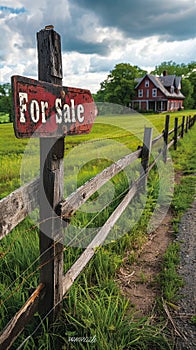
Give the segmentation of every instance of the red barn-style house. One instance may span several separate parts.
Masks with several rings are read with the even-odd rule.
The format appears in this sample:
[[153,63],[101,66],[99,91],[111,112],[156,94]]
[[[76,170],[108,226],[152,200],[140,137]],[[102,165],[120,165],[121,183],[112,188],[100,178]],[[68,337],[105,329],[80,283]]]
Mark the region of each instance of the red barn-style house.
[[163,112],[166,111],[174,111],[183,109],[183,101],[185,97],[181,92],[181,82],[182,78],[175,75],[168,75],[166,71],[164,71],[162,76],[158,77],[150,74],[146,74],[143,78],[137,79],[137,84],[135,88],[136,92],[136,98],[132,102],[132,109],[147,111]]

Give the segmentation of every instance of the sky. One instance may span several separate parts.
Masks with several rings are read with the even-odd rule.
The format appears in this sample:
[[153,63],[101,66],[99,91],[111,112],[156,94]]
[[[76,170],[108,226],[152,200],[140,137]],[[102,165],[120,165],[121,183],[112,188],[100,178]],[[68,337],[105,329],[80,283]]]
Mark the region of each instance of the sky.
[[110,71],[119,63],[128,63],[139,66],[149,72],[162,62],[171,60],[177,63],[188,63],[196,60],[196,0],[59,0],[0,0],[0,83],[10,82],[11,75],[20,75],[37,79],[37,50],[36,33],[48,25],[52,24],[57,32],[61,35],[63,67],[63,85],[90,89],[93,94],[100,88],[100,83],[106,79]]

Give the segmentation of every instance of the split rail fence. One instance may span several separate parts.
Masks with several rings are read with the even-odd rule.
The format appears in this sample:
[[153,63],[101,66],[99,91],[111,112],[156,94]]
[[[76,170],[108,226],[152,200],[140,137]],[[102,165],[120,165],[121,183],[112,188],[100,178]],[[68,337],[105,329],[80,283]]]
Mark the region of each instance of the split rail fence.
[[[174,128],[169,130],[170,115],[166,115],[164,132],[152,140],[152,128],[145,128],[142,147],[135,152],[127,155],[117,161],[77,189],[77,190],[64,200],[63,195],[63,172],[64,138],[53,140],[49,138],[40,139],[40,177],[13,192],[5,198],[0,201],[0,240],[7,235],[39,205],[40,209],[40,232],[39,236],[40,246],[40,284],[22,307],[0,333],[0,344],[2,350],[8,350],[37,310],[43,318],[47,317],[51,324],[61,311],[63,297],[68,291],[76,279],[95,253],[97,247],[102,245],[112,228],[140,188],[145,188],[149,171],[155,166],[160,157],[167,162],[167,150],[172,146],[177,150],[177,141],[195,124],[196,116],[182,117],[182,123],[178,126],[178,118],[175,118]],[[70,218],[88,199],[108,181],[139,158],[141,158],[142,172],[139,177],[133,184],[123,199],[91,242],[68,271],[63,275],[64,253],[62,226],[68,225]],[[52,30],[41,30],[38,34],[38,62],[39,80],[45,81],[55,84],[62,85],[62,64],[60,48],[60,39],[58,34]],[[164,145],[154,160],[150,163],[151,147],[162,139]],[[53,217],[54,211],[59,219],[57,226]]]
[[[55,278],[49,274],[52,272],[49,270],[45,277],[46,283],[40,281],[39,285],[21,309],[15,315],[3,330],[0,335],[0,339],[1,349],[9,349],[24,327],[32,318],[35,313],[39,310],[39,305],[45,298],[50,307],[53,302],[51,322],[56,316],[59,311],[59,303],[73,284],[76,279],[95,253],[96,248],[102,245],[112,228],[128,205],[142,186],[146,187],[146,183],[149,172],[156,164],[161,155],[165,163],[167,160],[167,151],[172,145],[176,151],[178,140],[183,137],[194,124],[196,120],[196,116],[183,117],[180,126],[178,123],[178,118],[175,118],[174,128],[169,131],[169,122],[170,116],[166,115],[165,128],[162,134],[152,140],[152,128],[145,128],[144,132],[143,147],[132,153],[125,156],[105,169],[80,187],[57,206],[57,211],[61,220],[67,220],[98,190],[108,181],[121,171],[141,157],[141,163],[143,168],[143,172],[137,180],[136,180],[123,199],[97,234],[78,259],[67,272],[66,275],[62,273],[60,282],[62,291],[61,294],[61,300],[55,301],[48,300],[46,292],[53,282]],[[10,233],[12,229],[18,225],[30,212],[34,210],[39,203],[39,193],[40,195],[39,178],[18,189],[0,201],[0,239]],[[159,152],[158,157],[149,164],[151,147],[162,139],[164,140],[163,147]],[[51,250],[47,248],[47,255]],[[51,314],[50,309],[45,312]],[[172,134],[172,140],[168,141]],[[59,271],[59,265],[55,268]],[[59,260],[60,266],[63,262]],[[54,240],[53,245],[56,245]]]

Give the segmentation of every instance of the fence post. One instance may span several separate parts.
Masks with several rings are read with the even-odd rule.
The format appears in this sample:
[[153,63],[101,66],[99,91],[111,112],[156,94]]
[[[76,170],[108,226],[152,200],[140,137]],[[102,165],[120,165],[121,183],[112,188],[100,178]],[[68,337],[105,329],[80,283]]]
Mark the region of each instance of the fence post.
[[182,117],[182,122],[181,127],[182,125],[181,130],[181,138],[185,137],[184,136],[184,132],[185,122],[185,116]]
[[185,131],[187,134],[188,130],[188,117],[189,119],[188,115],[186,118],[186,122]]
[[[58,139],[52,138],[41,138],[40,141],[40,238],[40,282],[45,285],[45,298],[39,302],[39,313],[43,316],[48,315],[50,323],[54,321],[61,308],[61,302],[63,295],[63,287],[62,283],[63,271],[63,252],[62,235],[60,220],[55,215],[54,211],[56,206],[63,198],[63,168],[64,146],[64,137]],[[46,28],[37,33],[38,53],[38,72],[39,80],[62,85],[62,69],[61,44],[60,35],[54,31],[51,27]]]
[[174,124],[174,150],[178,149],[177,148],[177,144],[178,134],[178,119],[176,116]]
[[147,183],[148,169],[149,162],[151,150],[152,142],[152,135],[153,129],[148,127],[145,127],[144,132],[143,145],[142,149],[141,162],[142,167],[143,171],[142,170],[142,175],[145,174],[145,176],[142,182],[141,183],[141,187],[142,185],[145,189]]
[[191,116],[189,116],[188,123],[188,129],[192,128],[191,127]]
[[163,154],[163,160],[166,164],[167,160],[167,151],[168,139],[169,125],[170,119],[170,115],[166,115],[165,123],[164,136],[163,134],[164,139]]

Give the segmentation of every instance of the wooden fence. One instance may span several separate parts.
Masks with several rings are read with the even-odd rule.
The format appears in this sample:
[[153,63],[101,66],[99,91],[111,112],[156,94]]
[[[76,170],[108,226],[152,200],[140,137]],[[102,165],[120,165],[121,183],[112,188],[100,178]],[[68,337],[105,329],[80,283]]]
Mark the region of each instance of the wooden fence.
[[[178,126],[178,118],[175,118],[175,124],[173,129],[169,131],[169,115],[167,115],[164,132],[152,141],[152,128],[145,128],[142,147],[135,152],[127,155],[117,161],[77,189],[77,190],[64,200],[62,196],[63,182],[63,166],[64,138],[57,140],[54,145],[50,139],[40,139],[40,162],[41,176],[30,183],[18,189],[0,201],[0,239],[7,235],[30,213],[42,202],[45,195],[44,188],[47,193],[48,204],[41,208],[40,221],[40,284],[20,310],[16,314],[0,334],[0,341],[1,349],[9,349],[18,336],[37,311],[44,317],[48,316],[49,322],[53,322],[55,318],[60,313],[63,296],[65,295],[81,272],[95,253],[96,248],[102,245],[110,231],[126,208],[141,187],[145,188],[149,171],[154,167],[161,156],[166,163],[167,159],[167,150],[172,146],[177,150],[177,141],[195,124],[196,116],[182,117],[182,123]],[[67,225],[72,215],[98,190],[108,181],[139,158],[141,158],[142,172],[118,206],[81,255],[69,270],[63,275],[63,257],[62,226]],[[39,79],[55,83],[61,85],[62,79],[61,58],[56,58],[60,53],[59,37],[52,30],[52,39],[50,31],[40,31],[38,35]],[[150,165],[151,147],[162,139],[164,146]],[[55,228],[55,219],[50,215],[54,210],[61,224]],[[47,69],[53,65],[50,73]],[[43,233],[48,232],[49,236]]]
[[[117,174],[135,161],[136,159],[141,158],[141,163],[144,171],[134,183],[121,202],[78,259],[66,273],[61,275],[61,284],[63,288],[62,297],[66,294],[83,269],[95,253],[95,248],[102,245],[112,228],[135,195],[141,186],[145,186],[149,172],[156,164],[162,155],[164,161],[167,162],[167,150],[172,146],[177,150],[177,141],[185,135],[194,124],[196,120],[196,115],[193,117],[182,117],[182,123],[178,126],[178,118],[175,118],[174,128],[169,131],[169,122],[170,116],[166,115],[165,128],[162,134],[152,140],[152,128],[145,128],[144,135],[143,147],[133,153],[127,155],[117,161],[108,167],[77,189],[77,190],[64,200],[59,202],[57,209],[60,218],[67,221],[88,199],[108,181]],[[36,179],[25,186],[18,189],[5,198],[0,201],[0,221],[1,239],[5,236],[25,218],[39,203],[39,179]],[[3,330],[0,335],[0,339],[1,349],[9,349],[24,327],[32,318],[35,312],[39,311],[39,301],[43,302],[44,298],[46,299],[46,290],[50,284],[52,276],[48,272],[45,278],[47,283],[41,282],[33,293],[21,309],[17,313]],[[164,145],[157,157],[150,165],[149,163],[151,147],[162,139],[164,140]],[[59,301],[57,305],[53,304],[53,311],[59,305]],[[172,140],[169,142],[170,135],[173,135]],[[57,244],[53,241],[53,245]],[[54,316],[56,317],[56,311]]]

